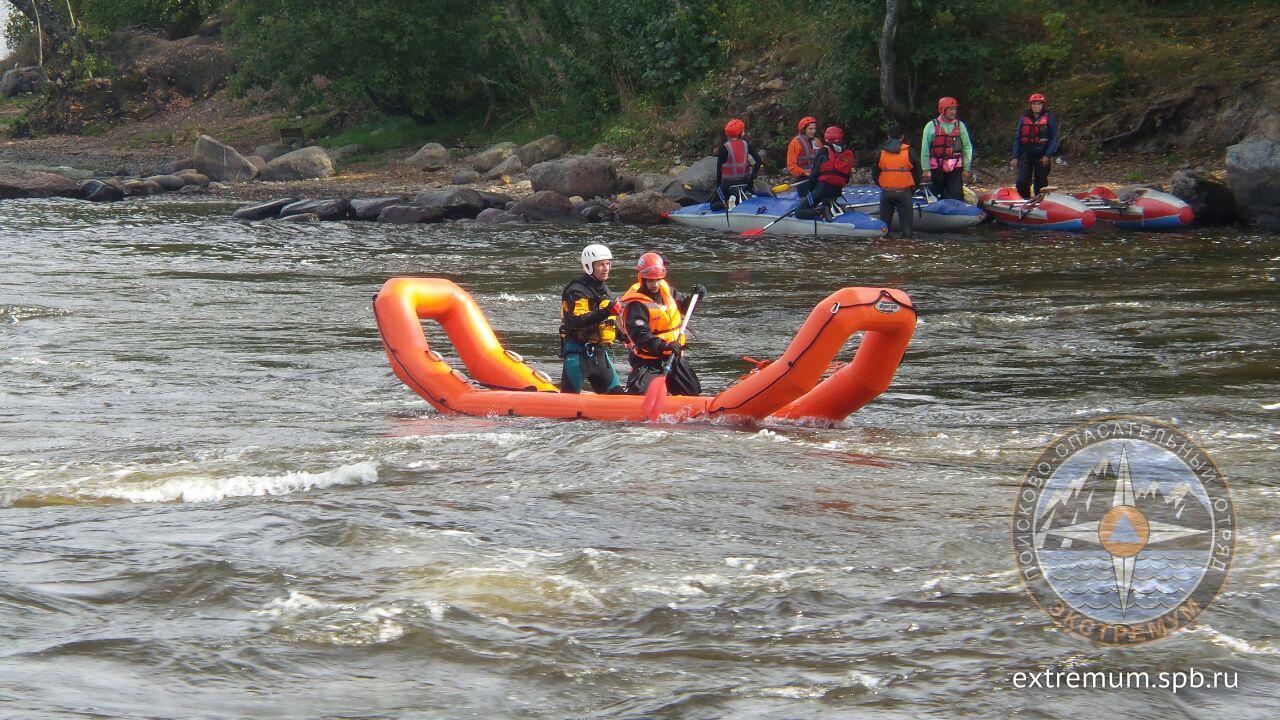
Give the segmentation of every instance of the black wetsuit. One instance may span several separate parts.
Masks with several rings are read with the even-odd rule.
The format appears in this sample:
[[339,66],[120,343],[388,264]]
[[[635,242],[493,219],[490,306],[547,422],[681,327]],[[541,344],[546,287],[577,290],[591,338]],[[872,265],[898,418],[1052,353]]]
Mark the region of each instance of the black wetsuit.
[[[595,329],[612,316],[613,297],[605,283],[588,274],[584,274],[566,287],[562,294],[563,311],[562,328],[564,341],[561,355],[564,359],[560,388],[562,392],[579,392],[587,382],[596,393],[621,393],[621,383],[608,351],[608,344],[599,344]],[[575,305],[584,299],[588,310],[581,314],[575,314]]]
[[729,158],[728,149],[723,142],[717,152],[716,175],[716,185],[717,189],[710,201],[710,210],[723,210],[726,202],[735,187],[742,186],[746,187],[747,194],[753,194],[754,183],[761,169],[761,159],[754,147],[747,142],[748,156],[752,160],[750,175],[745,179],[740,178],[727,180],[722,178],[722,168]]
[[[903,234],[908,238],[913,237],[913,226],[914,212],[913,199],[914,189],[882,189],[879,210],[879,217],[886,225],[891,226],[894,212],[897,212]],[[883,144],[871,161],[873,183],[880,186],[880,152],[895,154],[901,153],[903,144],[899,139],[892,139]],[[910,151],[911,176],[916,188],[921,184],[922,171],[917,154]]]

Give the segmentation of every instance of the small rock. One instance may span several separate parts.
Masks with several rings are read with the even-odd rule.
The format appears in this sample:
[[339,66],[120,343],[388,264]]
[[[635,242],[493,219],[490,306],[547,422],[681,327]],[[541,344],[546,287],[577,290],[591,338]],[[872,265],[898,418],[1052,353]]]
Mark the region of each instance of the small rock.
[[[195,171],[196,165],[194,157],[190,156],[169,162],[162,168],[162,172],[157,174],[180,174],[184,171],[188,170]],[[127,172],[118,174],[129,174]]]
[[775,92],[784,90],[788,87],[786,82],[782,77],[778,77],[760,84],[759,89],[763,91],[770,91]]
[[177,174],[183,180],[186,185],[196,185],[202,187],[207,187],[210,182],[209,178],[201,174],[193,171]]
[[80,187],[78,183],[60,174],[28,170],[12,166],[0,165],[0,199],[23,198],[78,197]]
[[277,158],[294,150],[294,148],[288,144],[281,142],[274,142],[261,145],[254,149],[253,154],[263,159],[264,163],[269,162]]
[[323,220],[339,220],[347,218],[350,208],[350,203],[344,199],[318,199],[314,200],[301,200],[285,206],[279,211],[279,216],[283,218],[291,215],[315,213]]
[[333,161],[325,150],[318,146],[309,146],[272,159],[261,172],[262,180],[285,181],[329,177],[335,174]]
[[379,196],[364,198],[354,198],[350,200],[351,212],[354,217],[360,220],[376,221],[382,210],[387,207],[406,203],[403,197],[395,196]]
[[620,199],[618,203],[617,217],[620,222],[635,224],[656,224],[666,222],[666,214],[678,209],[680,206],[676,201],[657,191],[650,190],[639,193],[632,194]]
[[498,208],[487,208],[477,215],[475,219],[478,224],[509,224],[518,223],[522,224],[527,221],[521,216]]
[[524,171],[525,167],[518,155],[512,155],[482,175],[484,180],[493,180],[501,177],[505,175],[513,175],[518,174]]
[[443,211],[439,208],[426,208],[413,205],[391,205],[382,209],[377,218],[377,223],[412,224],[438,221],[444,218]]
[[246,158],[247,161],[251,163],[260,175],[262,170],[266,167],[267,161],[262,157],[255,155],[253,155]]
[[330,158],[335,162],[341,162],[364,152],[364,146],[359,144],[349,144],[329,151]]
[[404,161],[407,164],[419,167],[425,170],[439,169],[445,167],[450,162],[450,153],[444,146],[438,143],[432,142],[424,145],[419,150]]
[[479,193],[472,189],[459,187],[421,192],[416,195],[413,200],[413,205],[431,210],[439,210],[441,215],[450,219],[467,218],[473,218],[487,207],[486,201]]
[[577,218],[586,223],[594,223],[611,222],[616,219],[616,213],[606,203],[596,200],[591,200],[574,206],[574,212]]
[[88,180],[81,184],[79,188],[80,198],[95,202],[112,202],[121,200],[127,195],[124,191],[110,184],[97,180]]
[[152,195],[164,192],[163,188],[156,183],[144,180],[133,180],[124,183],[124,188],[126,195],[131,197]]
[[488,191],[477,191],[484,202],[487,208],[495,208],[504,209],[513,202],[509,196],[499,193]]
[[175,191],[180,189],[187,184],[180,175],[158,175],[145,178],[147,180],[155,183],[159,185],[166,191]]
[[462,169],[455,173],[450,182],[454,185],[466,185],[475,183],[481,181],[481,176],[479,172],[469,169]]
[[194,161],[194,169],[213,180],[228,182],[244,182],[254,179],[258,173],[257,169],[233,148],[207,135],[201,135],[195,144],[193,155]]
[[657,173],[640,173],[634,176],[634,185],[632,191],[639,193],[651,190],[662,192],[672,181],[672,177]]
[[515,143],[505,142],[496,144],[467,158],[465,162],[480,174],[488,171],[515,153],[520,148]]
[[568,198],[558,192],[544,190],[535,192],[530,196],[517,202],[510,208],[510,212],[521,216],[530,221],[538,221],[542,220],[559,221],[567,219],[572,216],[573,208]]
[[181,188],[177,191],[180,194],[187,195],[198,194],[207,192],[206,188],[200,185],[190,184],[192,185],[187,185]]
[[239,208],[232,213],[232,218],[247,220],[259,220],[276,217],[283,208],[296,202],[297,198],[280,198],[250,205]]
[[587,155],[593,157],[612,157],[614,153],[612,147],[605,143],[597,143],[590,148]]
[[3,76],[0,76],[0,97],[9,98],[19,94],[35,92],[43,88],[47,81],[42,69],[36,66],[14,67],[4,72]]
[[559,136],[550,134],[521,146],[516,150],[515,154],[519,159],[524,169],[539,163],[559,157],[565,152],[565,144]]
[[316,213],[301,213],[287,216],[282,216],[280,219],[287,222],[306,223],[319,223],[322,219],[320,215]]

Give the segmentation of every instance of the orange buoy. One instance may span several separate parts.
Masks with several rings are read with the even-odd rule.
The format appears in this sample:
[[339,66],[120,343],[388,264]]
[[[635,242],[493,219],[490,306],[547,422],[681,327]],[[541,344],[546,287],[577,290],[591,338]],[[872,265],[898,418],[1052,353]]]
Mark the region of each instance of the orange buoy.
[[[520,356],[503,348],[473,297],[452,282],[441,278],[391,278],[373,301],[376,320],[393,373],[439,411],[481,416],[497,415],[625,421],[644,421],[643,396],[560,393],[546,375],[528,366]],[[845,288],[829,296],[814,308],[783,355],[716,396],[668,396],[661,411],[667,419],[723,418],[733,422],[751,422],[771,417],[837,422],[886,390],[902,358],[915,326],[916,312],[903,291],[878,288]],[[438,322],[456,349],[468,376],[453,368],[428,346],[420,319]],[[852,362],[825,380],[821,378],[848,338],[859,331],[865,333]]]

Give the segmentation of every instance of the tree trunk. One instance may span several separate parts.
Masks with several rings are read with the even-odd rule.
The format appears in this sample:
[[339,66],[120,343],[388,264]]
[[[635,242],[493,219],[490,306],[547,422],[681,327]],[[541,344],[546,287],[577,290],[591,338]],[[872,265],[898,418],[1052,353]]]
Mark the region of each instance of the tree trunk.
[[880,98],[885,109],[895,120],[906,121],[910,114],[909,109],[898,95],[895,84],[896,58],[893,46],[900,2],[896,0],[886,0],[886,15],[881,35],[879,52],[881,64],[880,79]]
[[46,0],[8,0],[12,6],[30,20],[33,25],[38,27],[43,38],[42,47],[54,52],[62,48],[70,38],[70,32],[62,18]]

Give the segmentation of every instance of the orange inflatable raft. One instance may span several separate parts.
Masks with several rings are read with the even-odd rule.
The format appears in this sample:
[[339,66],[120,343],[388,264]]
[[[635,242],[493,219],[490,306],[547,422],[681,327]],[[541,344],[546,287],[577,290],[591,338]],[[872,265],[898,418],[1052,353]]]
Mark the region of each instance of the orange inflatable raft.
[[[528,366],[520,355],[504,349],[474,299],[452,281],[436,278],[391,278],[374,298],[374,312],[384,347],[395,375],[440,411],[477,416],[497,415],[644,422],[643,396],[560,393],[547,375]],[[827,297],[813,309],[780,359],[759,367],[717,396],[669,396],[661,414],[668,420],[711,419],[748,423],[771,417],[832,423],[850,415],[888,388],[914,330],[917,315],[907,294],[899,290],[878,288],[844,288]],[[450,366],[427,343],[420,319],[434,320],[443,328],[467,371],[467,375]],[[853,360],[824,380],[824,376],[846,341],[856,332],[864,333]]]

